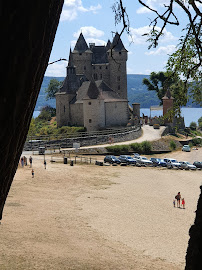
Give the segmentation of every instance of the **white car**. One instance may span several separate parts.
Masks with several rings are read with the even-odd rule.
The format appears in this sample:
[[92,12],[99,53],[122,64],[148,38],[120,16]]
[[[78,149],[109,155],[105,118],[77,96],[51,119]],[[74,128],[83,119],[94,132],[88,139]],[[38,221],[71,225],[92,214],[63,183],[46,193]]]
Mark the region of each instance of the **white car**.
[[145,157],[141,156],[134,158],[137,162],[138,163],[139,163],[144,166],[153,166],[153,162],[149,160]]
[[185,145],[182,147],[182,151],[189,152],[191,151],[191,149],[189,145]]
[[181,164],[181,168],[183,169],[190,170],[188,169],[192,170],[196,170],[197,169],[195,165],[193,165],[190,163],[186,161],[180,161],[179,163]]

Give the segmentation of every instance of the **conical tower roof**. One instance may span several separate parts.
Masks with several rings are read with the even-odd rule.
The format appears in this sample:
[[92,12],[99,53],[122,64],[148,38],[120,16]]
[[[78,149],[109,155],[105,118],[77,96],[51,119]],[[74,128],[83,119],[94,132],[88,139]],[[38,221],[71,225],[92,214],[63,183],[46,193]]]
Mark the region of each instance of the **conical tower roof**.
[[80,35],[78,39],[73,52],[78,51],[80,53],[84,52],[89,49],[87,44],[84,38],[82,33],[80,33]]
[[161,99],[174,99],[171,94],[170,89],[167,90],[165,96]]
[[106,50],[109,50],[111,46],[111,43],[109,39],[108,40],[106,47]]
[[73,61],[71,47],[70,49],[69,55],[68,66],[71,67],[73,66]]
[[100,93],[98,88],[94,80],[91,80],[90,83],[87,93],[87,96],[91,99],[97,99]]
[[126,52],[126,50],[123,44],[119,34],[116,32],[115,38],[114,36],[111,46],[111,50],[112,49],[116,51],[120,51],[125,50]]

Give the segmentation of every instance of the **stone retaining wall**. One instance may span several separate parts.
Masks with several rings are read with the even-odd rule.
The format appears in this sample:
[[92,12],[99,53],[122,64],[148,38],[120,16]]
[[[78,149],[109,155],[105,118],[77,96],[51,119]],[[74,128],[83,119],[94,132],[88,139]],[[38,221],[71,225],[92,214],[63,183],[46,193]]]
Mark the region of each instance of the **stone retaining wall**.
[[91,135],[83,137],[68,138],[64,139],[52,140],[48,141],[48,140],[44,141],[42,140],[30,142],[30,141],[25,143],[24,147],[24,151],[28,151],[37,150],[41,147],[46,147],[46,149],[67,148],[72,148],[74,142],[80,143],[81,148],[83,146],[98,145],[107,144],[111,142],[114,143],[119,142],[128,141],[136,139],[140,137],[142,133],[142,131],[140,127],[136,127],[138,128],[132,130],[108,135]]

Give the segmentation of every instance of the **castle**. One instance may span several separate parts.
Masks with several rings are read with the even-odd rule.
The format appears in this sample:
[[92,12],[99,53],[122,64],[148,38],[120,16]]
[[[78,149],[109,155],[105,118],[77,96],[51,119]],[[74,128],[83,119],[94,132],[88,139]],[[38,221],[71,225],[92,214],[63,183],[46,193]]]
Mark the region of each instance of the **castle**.
[[87,44],[81,32],[73,51],[70,50],[69,59],[67,68],[67,74],[62,86],[56,96],[56,114],[58,127],[70,125],[85,126],[89,132],[115,126],[127,126],[129,116],[127,94],[127,77],[126,70],[127,52],[118,34],[116,34],[111,44],[109,40],[106,46],[97,46],[93,43]]

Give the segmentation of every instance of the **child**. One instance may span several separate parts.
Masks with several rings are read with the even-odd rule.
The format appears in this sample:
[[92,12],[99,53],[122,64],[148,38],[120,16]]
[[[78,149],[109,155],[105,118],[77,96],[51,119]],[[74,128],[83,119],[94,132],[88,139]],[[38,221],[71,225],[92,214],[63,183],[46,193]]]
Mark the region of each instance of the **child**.
[[34,169],[32,169],[32,178],[34,178]]
[[185,208],[185,201],[183,197],[182,199],[182,206],[184,210]]
[[175,202],[176,202],[174,198],[173,203],[174,208],[175,206]]

